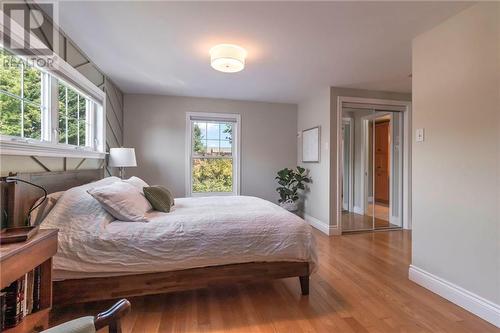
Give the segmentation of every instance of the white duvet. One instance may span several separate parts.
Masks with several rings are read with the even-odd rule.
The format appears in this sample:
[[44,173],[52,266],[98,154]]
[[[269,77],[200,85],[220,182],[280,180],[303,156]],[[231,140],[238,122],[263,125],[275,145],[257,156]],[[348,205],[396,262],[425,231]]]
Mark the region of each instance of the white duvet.
[[302,219],[274,204],[255,197],[239,196],[184,198],[176,198],[174,211],[170,213],[151,212],[147,214],[149,222],[127,222],[117,221],[101,207],[99,203],[86,192],[87,189],[121,180],[115,177],[109,177],[97,182],[67,190],[42,223],[41,228],[56,228],[60,229],[58,254],[53,258],[55,279],[67,279],[157,272],[236,263],[286,261],[302,261],[310,263],[310,269],[314,269],[315,257],[314,242],[310,227]]

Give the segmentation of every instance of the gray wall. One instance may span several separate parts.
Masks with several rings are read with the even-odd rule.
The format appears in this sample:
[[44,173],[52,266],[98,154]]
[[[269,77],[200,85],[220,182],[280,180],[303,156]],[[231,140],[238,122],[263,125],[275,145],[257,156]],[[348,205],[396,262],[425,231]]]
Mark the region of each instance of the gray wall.
[[[123,94],[110,80],[106,78],[104,87],[103,88],[106,94],[106,150],[108,153],[110,148],[121,147],[124,145],[124,134],[123,123],[124,103]],[[117,175],[118,170],[106,166],[106,175]]]
[[185,184],[186,160],[185,142],[186,132],[186,112],[236,113],[241,115],[241,194],[255,196],[276,202],[279,197],[275,191],[276,185],[274,178],[278,170],[285,167],[294,167],[296,163],[296,143],[297,105],[238,101],[218,99],[148,95],[125,95],[124,123],[125,137],[125,146],[136,148],[138,167],[127,169],[127,175],[137,175],[152,184],[161,184],[170,187],[177,197],[184,196],[186,192]]
[[413,128],[425,128],[425,142],[413,144],[413,241],[412,264],[418,267],[500,305],[500,150],[500,51],[499,3],[482,3],[473,6],[416,38],[413,43]]
[[304,203],[304,211],[306,220],[312,217],[328,227],[330,223],[329,209],[330,195],[330,184],[329,182],[330,168],[330,89],[326,87],[298,105],[298,116],[297,127],[298,131],[301,135],[303,130],[320,125],[321,136],[320,163],[302,163],[302,141],[300,136],[298,137],[297,154],[297,163],[302,166],[308,169],[312,182],[309,186],[309,191],[306,193]]

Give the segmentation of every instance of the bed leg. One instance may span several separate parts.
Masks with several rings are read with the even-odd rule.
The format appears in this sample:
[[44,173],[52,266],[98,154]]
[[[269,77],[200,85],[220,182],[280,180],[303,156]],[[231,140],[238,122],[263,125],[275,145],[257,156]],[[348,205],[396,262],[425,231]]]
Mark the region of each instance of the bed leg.
[[309,295],[309,276],[300,276],[299,278],[301,289],[302,295]]

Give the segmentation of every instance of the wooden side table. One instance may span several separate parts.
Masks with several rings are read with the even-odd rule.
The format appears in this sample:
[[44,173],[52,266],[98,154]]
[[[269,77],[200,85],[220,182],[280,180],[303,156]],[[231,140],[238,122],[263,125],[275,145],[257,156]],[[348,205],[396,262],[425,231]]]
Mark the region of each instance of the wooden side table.
[[42,330],[48,328],[49,314],[52,304],[52,258],[57,251],[57,229],[42,229],[30,239],[24,242],[0,245],[0,289],[3,289],[38,266],[41,266],[40,307],[38,311],[28,315],[15,327],[7,329],[3,333],[24,333]]

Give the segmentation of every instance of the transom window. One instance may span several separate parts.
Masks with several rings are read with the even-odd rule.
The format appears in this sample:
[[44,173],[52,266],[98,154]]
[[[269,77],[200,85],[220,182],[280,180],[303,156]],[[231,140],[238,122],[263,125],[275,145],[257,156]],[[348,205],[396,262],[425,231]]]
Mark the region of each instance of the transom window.
[[[0,48],[1,73],[0,80],[0,131],[2,147],[23,153],[29,145],[34,145],[55,155],[64,154],[57,149],[66,149],[68,156],[75,155],[75,149],[79,150],[81,156],[86,151],[90,153],[104,153],[104,130],[103,115],[104,111],[102,105],[73,85],[55,75],[33,65],[30,61],[12,54],[7,50]],[[82,75],[73,72],[73,76],[77,77]]]
[[188,157],[189,155],[189,168],[187,184],[189,191],[188,195],[211,195],[238,194],[238,157],[239,115],[213,114],[199,114],[189,113],[188,118],[189,148]]

